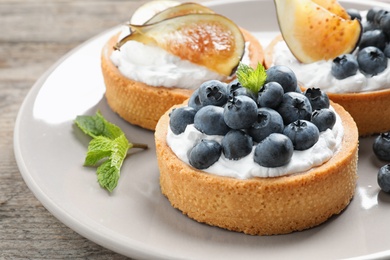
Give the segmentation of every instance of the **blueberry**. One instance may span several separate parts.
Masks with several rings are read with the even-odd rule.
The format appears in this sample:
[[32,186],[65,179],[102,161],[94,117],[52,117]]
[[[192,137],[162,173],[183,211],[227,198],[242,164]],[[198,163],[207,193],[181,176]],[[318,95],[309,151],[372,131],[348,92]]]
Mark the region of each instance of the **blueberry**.
[[226,124],[233,129],[242,129],[250,127],[257,119],[257,106],[256,102],[252,99],[246,96],[241,95],[241,96],[230,97],[227,103],[224,108],[223,116]]
[[207,140],[203,139],[198,143],[189,151],[189,155],[188,156],[190,165],[198,169],[205,169],[209,167],[215,163],[219,159],[222,152],[222,146],[217,142],[213,140]]
[[318,88],[309,88],[305,90],[304,94],[309,100],[313,110],[325,108],[329,108],[330,104],[329,98],[327,94],[325,92]]
[[371,22],[375,22],[375,17],[380,10],[383,10],[379,7],[374,7],[370,9],[369,9],[366,16],[367,21]]
[[199,98],[199,89],[196,89],[192,94],[189,99],[188,104],[188,106],[194,108],[197,112],[202,106],[202,105]]
[[228,83],[227,88],[228,95],[235,95],[233,96],[242,95],[247,95],[246,90],[238,80],[239,79],[234,79],[234,80]]
[[378,172],[377,177],[377,182],[382,191],[387,192],[385,193],[390,193],[390,164],[389,164],[382,166]]
[[359,20],[360,22],[362,19],[361,15],[359,11],[359,10],[352,8],[350,8],[346,10],[348,14],[352,20],[355,19]]
[[204,106],[210,105],[221,106],[225,104],[227,100],[228,97],[227,88],[226,84],[217,80],[210,80],[201,84],[199,88],[199,97],[200,103]]
[[387,43],[385,49],[384,48],[384,53],[387,58],[390,58],[390,43]]
[[356,59],[353,55],[349,54],[345,54],[337,57],[333,60],[331,69],[331,73],[335,78],[340,80],[355,75],[359,68],[358,63]]
[[311,147],[318,141],[319,137],[319,131],[317,127],[312,123],[310,121],[302,120],[298,120],[296,121],[291,123],[284,128],[283,133],[285,135],[290,138],[293,144],[295,150],[305,150]]
[[231,130],[224,136],[221,142],[222,147],[222,151],[226,158],[233,160],[237,160],[247,155],[252,151],[253,143],[252,138],[241,130]]
[[373,46],[379,48],[380,50],[384,50],[387,41],[387,37],[384,32],[380,29],[377,29],[373,30],[367,31],[363,33],[359,44],[359,48],[362,49],[366,47]]
[[372,22],[367,21],[363,21],[365,22],[362,22],[363,32],[371,31],[372,30],[379,29],[379,25],[376,24]]
[[336,115],[331,109],[327,108],[322,108],[324,109],[314,110],[312,114],[312,118],[311,122],[315,125],[316,125],[318,129],[320,132],[324,131],[328,129],[332,129],[336,121]]
[[270,108],[264,108],[259,108],[258,111],[257,121],[247,130],[249,135],[252,137],[255,142],[260,142],[272,133],[282,133],[284,126],[283,120],[280,114],[276,111]]
[[187,125],[192,124],[194,123],[194,119],[196,112],[195,108],[189,107],[180,107],[178,108],[174,108],[170,114],[169,113],[170,119],[170,123],[169,121],[170,128],[174,134],[178,135],[184,132],[187,126]]
[[279,105],[282,100],[284,92],[283,87],[277,82],[267,82],[261,89],[258,95],[258,97],[257,101],[260,107],[265,107],[274,108],[274,109],[279,106]]
[[282,117],[285,125],[286,125],[299,119],[307,120],[309,121],[311,119],[312,109],[309,99],[303,94],[298,93],[294,92],[288,92],[283,95],[283,98],[281,103],[277,110]]
[[375,47],[366,47],[358,52],[357,60],[359,65],[360,71],[365,74],[368,75],[373,76],[378,74],[384,71],[387,67],[387,59],[383,52],[379,49]]
[[376,137],[376,138],[373,144],[373,150],[378,159],[384,161],[390,161],[390,132],[385,132],[387,133],[382,133]]
[[295,74],[291,69],[286,66],[281,65],[277,65],[269,68],[266,72],[267,76],[265,84],[269,82],[273,82],[274,81],[279,83],[283,88],[285,93],[294,91],[298,88],[297,79]]
[[222,107],[209,105],[201,108],[196,114],[194,118],[194,127],[201,132],[210,135],[225,135],[230,129],[226,124],[223,118],[223,113],[224,109]]
[[388,10],[382,9],[378,9],[374,16],[374,23],[379,24],[381,23],[382,18],[388,14],[389,13]]
[[250,90],[242,86],[238,79],[235,79],[227,85],[227,91],[229,96],[233,96],[244,95],[249,97],[255,100],[257,99],[257,95]]
[[277,167],[285,165],[290,161],[293,154],[293,145],[291,140],[286,136],[282,134],[278,133],[273,133],[266,138],[256,146],[254,154],[254,161],[260,165],[266,167]]
[[379,25],[382,30],[383,30],[384,34],[388,37],[390,36],[390,13],[385,14],[387,15],[382,16],[381,20],[380,21],[380,25]]

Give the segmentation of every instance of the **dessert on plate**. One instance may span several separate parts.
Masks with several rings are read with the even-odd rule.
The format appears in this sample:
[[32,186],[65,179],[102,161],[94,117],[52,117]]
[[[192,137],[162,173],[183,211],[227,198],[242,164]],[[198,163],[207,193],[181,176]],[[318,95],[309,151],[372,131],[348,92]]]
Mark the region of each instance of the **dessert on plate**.
[[227,82],[234,79],[237,65],[240,61],[255,67],[259,63],[263,63],[263,50],[258,40],[246,30],[237,26],[234,22],[204,6],[194,3],[180,3],[172,1],[152,1],[141,7],[134,13],[129,25],[109,39],[102,50],[101,61],[102,70],[106,88],[106,98],[110,107],[123,118],[130,123],[153,131],[158,120],[171,106],[181,103],[190,96],[195,89],[201,82],[211,79],[216,79]]
[[[299,2],[292,0],[285,3],[275,1],[282,35],[276,37],[265,50],[265,67],[276,65],[286,65],[294,71],[303,90],[307,88],[319,88],[327,93],[330,99],[344,107],[353,117],[358,127],[360,136],[366,136],[390,130],[390,70],[388,66],[390,54],[390,49],[387,45],[390,25],[390,15],[381,8],[373,8],[365,12],[358,12],[352,9],[346,10],[335,1],[315,1],[305,0]],[[287,12],[288,9],[296,12]],[[328,3],[328,7],[323,5]]]
[[319,225],[345,209],[354,195],[357,177],[358,131],[353,118],[339,105],[330,101],[326,94],[318,89],[311,89],[304,93],[298,89],[295,74],[284,66],[274,66],[265,71],[258,67],[256,71],[240,64],[237,74],[238,79],[228,84],[215,80],[207,81],[201,84],[198,90],[183,104],[174,106],[161,117],[156,127],[155,136],[156,150],[160,174],[160,184],[162,192],[168,199],[173,207],[179,209],[182,213],[199,222],[226,229],[253,235],[268,235],[285,234],[310,228]]

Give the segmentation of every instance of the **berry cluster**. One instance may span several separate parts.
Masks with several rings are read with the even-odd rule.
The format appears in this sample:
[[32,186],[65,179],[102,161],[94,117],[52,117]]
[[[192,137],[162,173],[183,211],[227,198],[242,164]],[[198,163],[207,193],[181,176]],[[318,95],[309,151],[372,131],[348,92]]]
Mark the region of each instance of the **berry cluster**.
[[196,129],[207,135],[218,135],[223,137],[221,142],[203,139],[195,145],[188,153],[189,163],[198,170],[207,168],[216,162],[222,154],[228,159],[237,160],[248,155],[254,149],[254,161],[265,167],[277,167],[287,164],[290,160],[294,150],[305,150],[311,147],[318,141],[320,132],[333,127],[336,121],[336,115],[329,107],[329,97],[319,89],[313,88],[302,92],[298,86],[295,74],[285,66],[273,66],[266,71],[266,79],[264,85],[255,93],[244,87],[237,79],[228,84],[215,80],[204,82],[193,94],[190,98],[187,106],[174,109],[170,114],[170,130],[177,135],[183,133],[189,124],[193,124]]
[[[343,79],[355,75],[359,69],[365,76],[374,76],[382,72],[387,68],[388,60],[390,57],[390,12],[386,10],[377,7],[373,7],[367,12],[366,19],[362,24],[363,32],[359,43],[358,48],[354,54],[345,54],[338,57],[333,60],[331,71],[332,75],[337,79]],[[347,11],[352,19],[362,20],[360,13],[354,9],[348,9]]]
[[[385,132],[387,133],[382,133],[378,135],[373,144],[373,149],[374,153],[379,160],[384,161],[390,162],[390,132]],[[385,164],[387,165],[382,166],[379,171],[377,177],[378,184],[383,191],[389,193],[390,193],[390,164]]]

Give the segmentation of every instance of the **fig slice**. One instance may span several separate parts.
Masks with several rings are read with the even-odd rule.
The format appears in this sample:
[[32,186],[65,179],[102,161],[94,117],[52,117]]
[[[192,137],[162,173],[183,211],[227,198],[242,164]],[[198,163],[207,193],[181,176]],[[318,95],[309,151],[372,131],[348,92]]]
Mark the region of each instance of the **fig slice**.
[[240,29],[236,24],[229,19],[221,15],[215,14],[196,14],[189,14],[166,19],[156,23],[144,25],[129,25],[131,29],[132,33],[118,42],[115,48],[119,49],[126,41],[133,40],[146,44],[158,46],[166,51],[183,59],[199,65],[204,66],[222,75],[229,76],[233,74],[239,63],[245,51],[245,41]]
[[[283,37],[286,43],[293,54],[301,63],[309,63],[321,60],[326,60],[333,59],[342,54],[350,53],[358,46],[362,32],[362,26],[358,20],[345,19],[331,12],[331,6],[324,8],[313,1],[327,2],[323,0],[274,0],[275,2],[279,26]],[[338,11],[341,7],[335,8]]]
[[195,3],[187,2],[189,3],[184,3],[179,5],[168,8],[158,13],[152,17],[152,18],[145,22],[145,24],[149,24],[159,22],[166,19],[179,16],[188,14],[205,13],[213,13],[215,12],[205,6]]
[[343,8],[337,0],[311,0],[315,3],[324,8],[330,12],[344,19],[350,19],[350,17],[346,10]]

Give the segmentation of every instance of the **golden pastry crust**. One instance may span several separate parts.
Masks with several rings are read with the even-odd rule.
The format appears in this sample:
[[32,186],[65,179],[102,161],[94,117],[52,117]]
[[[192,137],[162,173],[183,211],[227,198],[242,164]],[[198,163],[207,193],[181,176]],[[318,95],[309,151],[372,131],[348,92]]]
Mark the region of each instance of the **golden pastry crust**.
[[[390,130],[390,88],[383,90],[355,93],[327,93],[330,99],[344,107],[351,115],[354,119],[357,125],[359,133],[361,137],[375,134],[385,132]],[[272,66],[273,58],[273,51],[276,44],[284,39],[279,35],[265,48],[265,58],[264,62],[267,69]],[[303,91],[304,87],[302,87]]]
[[285,234],[310,228],[322,223],[335,214],[339,214],[348,205],[354,194],[356,185],[357,177],[358,134],[356,125],[352,118],[341,106],[331,103],[342,119],[345,133],[340,151],[327,162],[306,172],[294,175],[271,178],[254,178],[243,180],[209,174],[194,168],[178,159],[167,144],[166,139],[169,122],[169,111],[158,122],[155,133],[156,152],[160,171],[160,184],[162,192],[169,200],[173,207],[177,208],[194,220],[218,227],[253,235],[266,235]]
[[[101,63],[102,71],[106,87],[106,98],[108,103],[112,110],[120,115],[124,119],[132,124],[137,125],[150,130],[154,130],[158,120],[168,109],[174,105],[182,103],[185,100],[192,94],[193,90],[177,88],[153,87],[143,83],[129,79],[122,75],[115,65],[110,61],[110,56],[117,41],[119,35],[115,35],[106,43],[102,51],[101,58]],[[262,47],[258,40],[245,29],[241,29],[246,41],[250,42],[249,47],[249,55],[251,62],[251,66],[255,68],[258,63],[263,63],[264,59],[264,55]]]

